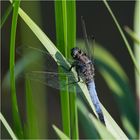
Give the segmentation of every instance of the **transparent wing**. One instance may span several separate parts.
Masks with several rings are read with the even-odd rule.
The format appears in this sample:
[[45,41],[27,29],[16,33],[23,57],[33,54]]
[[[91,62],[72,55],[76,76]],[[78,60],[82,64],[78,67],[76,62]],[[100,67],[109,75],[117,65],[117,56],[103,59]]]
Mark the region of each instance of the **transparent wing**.
[[[67,90],[67,87],[69,87],[69,91],[73,91],[73,87],[78,87],[77,85],[78,81],[77,83],[78,80],[75,78],[74,77],[71,73],[72,72],[64,73],[60,73],[50,72],[38,71],[35,71],[26,73],[26,78],[30,79],[31,80],[39,82],[47,86],[49,86],[53,88],[58,89],[65,91]],[[81,92],[81,90],[77,88],[77,92]]]
[[[78,84],[76,84],[78,80],[74,78],[73,74],[72,73],[68,71],[68,69],[61,65],[59,67],[61,68],[62,72],[63,73],[58,73],[58,66],[57,66],[55,61],[52,59],[52,55],[50,54],[45,50],[28,46],[23,45],[17,48],[17,53],[25,57],[26,61],[28,61],[28,65],[25,66],[27,67],[31,65],[29,64],[33,64],[30,68],[26,70],[25,75],[23,73],[21,77],[23,78],[26,74],[26,78],[29,78],[30,80],[34,80],[39,82],[43,84],[51,87],[57,89],[65,90],[67,89],[66,87],[68,86],[71,92],[71,88],[72,89],[73,92],[73,88],[72,87],[76,86]],[[45,60],[45,66],[40,65],[40,60],[38,59],[43,58],[41,59]],[[26,52],[24,53],[22,55],[22,52]],[[36,62],[34,65],[34,61]],[[31,63],[29,62],[30,60],[31,62]],[[58,78],[61,77],[61,79]]]
[[[37,48],[25,45],[22,45],[20,46],[16,49],[17,54],[19,54],[21,56],[25,57],[25,59],[31,62],[33,62],[29,64],[33,64],[32,69],[32,71],[39,70],[50,71],[57,72],[57,67],[58,67],[56,63],[52,57],[54,55],[49,53],[42,47],[41,49],[41,47]],[[43,59],[44,65],[39,64],[41,63],[35,63],[34,65],[34,62],[37,62],[42,61]],[[73,60],[71,59],[68,60],[70,64],[71,64]],[[59,62],[57,62],[59,65],[63,67],[61,63]]]
[[[82,29],[85,42],[85,45],[86,51],[90,59],[93,57],[93,47],[92,47],[90,42],[89,41],[87,34],[85,22],[83,18],[84,17],[81,17]],[[92,42],[94,45],[94,38],[92,37],[93,42]]]

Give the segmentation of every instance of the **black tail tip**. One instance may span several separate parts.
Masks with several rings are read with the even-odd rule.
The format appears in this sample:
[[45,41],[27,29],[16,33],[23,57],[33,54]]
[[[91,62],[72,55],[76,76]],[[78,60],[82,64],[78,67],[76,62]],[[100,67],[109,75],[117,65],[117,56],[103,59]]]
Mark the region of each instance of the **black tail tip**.
[[106,126],[103,114],[102,113],[98,113],[99,120]]

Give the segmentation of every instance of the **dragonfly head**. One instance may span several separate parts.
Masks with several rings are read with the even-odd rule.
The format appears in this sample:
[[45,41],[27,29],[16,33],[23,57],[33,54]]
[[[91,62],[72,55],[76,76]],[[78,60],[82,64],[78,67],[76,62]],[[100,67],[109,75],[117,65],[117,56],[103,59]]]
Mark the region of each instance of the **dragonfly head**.
[[82,53],[80,49],[76,47],[74,48],[72,48],[71,51],[71,56],[74,58],[72,59],[77,59],[81,54]]

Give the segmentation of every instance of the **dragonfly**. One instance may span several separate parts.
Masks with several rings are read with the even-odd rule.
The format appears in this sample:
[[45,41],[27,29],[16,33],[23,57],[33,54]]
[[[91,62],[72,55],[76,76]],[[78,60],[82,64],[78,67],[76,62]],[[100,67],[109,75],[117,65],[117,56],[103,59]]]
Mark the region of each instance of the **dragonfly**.
[[[61,73],[55,72],[53,71],[57,69],[56,68],[52,68],[52,70],[42,71],[36,71],[32,70],[31,72],[27,72],[27,77],[31,79],[31,80],[35,80],[44,84],[48,86],[50,86],[57,89],[66,90],[66,85],[70,86],[69,87],[70,90],[74,88],[70,88],[72,86],[80,82],[85,86],[87,87],[88,91],[97,114],[100,121],[105,125],[105,121],[104,116],[102,111],[101,106],[99,99],[97,95],[95,83],[94,78],[95,74],[94,70],[94,66],[91,52],[92,52],[91,47],[90,47],[86,31],[85,23],[83,19],[83,17],[81,17],[82,27],[83,33],[85,40],[85,44],[87,52],[87,53],[83,51],[79,48],[77,47],[72,48],[71,51],[71,55],[73,59],[73,62],[71,63],[71,67],[68,69],[62,66],[63,72]],[[43,54],[45,54],[46,59],[49,60],[50,60],[51,55],[39,49],[28,47],[26,47],[27,50],[31,49],[31,52],[35,55],[37,56],[39,52]],[[72,75],[71,71],[74,67],[75,68],[77,76],[77,78],[76,78]],[[49,69],[51,65],[52,67],[52,62],[48,61],[46,62],[49,63]],[[60,85],[58,77],[61,77]],[[66,83],[66,77],[68,78],[68,82],[70,83]],[[80,90],[79,90],[80,92],[82,91]],[[81,81],[82,79],[82,83]]]
[[94,72],[94,64],[93,66],[91,55],[92,57],[91,51],[92,53],[91,47],[90,47],[87,35],[85,23],[83,17],[81,17],[82,27],[83,33],[85,40],[85,44],[87,49],[88,55],[80,49],[76,47],[71,49],[71,55],[74,60],[74,61],[71,66],[70,69],[71,70],[74,66],[75,68],[77,73],[78,81],[79,83],[80,81],[80,75],[82,75],[82,78],[86,85],[88,90],[93,104],[95,108],[96,112],[98,115],[99,120],[105,125],[105,121],[104,117],[100,104],[99,98],[98,98],[95,86],[94,77],[95,73]]

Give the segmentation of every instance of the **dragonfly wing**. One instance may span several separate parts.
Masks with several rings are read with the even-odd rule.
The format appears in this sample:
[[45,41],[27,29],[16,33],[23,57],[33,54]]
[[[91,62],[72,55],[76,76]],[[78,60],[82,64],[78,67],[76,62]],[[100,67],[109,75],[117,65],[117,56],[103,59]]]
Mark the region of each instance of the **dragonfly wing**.
[[[18,55],[23,56],[23,58],[29,61],[28,65],[30,66],[31,64],[32,66],[30,69],[30,71],[40,70],[49,71],[53,71],[57,70],[57,66],[55,61],[53,60],[52,55],[49,54],[45,49],[41,48],[42,49],[38,48],[37,48],[25,45],[23,45],[19,46],[16,50],[17,54],[20,54]],[[43,60],[44,64],[44,65],[39,64],[41,63],[35,63],[40,61]]]
[[[76,86],[77,86],[77,79],[74,78],[70,72],[68,73],[60,73],[50,72],[36,71],[32,71],[34,72],[26,73],[26,78],[30,78],[28,79],[39,82],[47,86],[49,86],[53,88],[58,89],[65,91],[67,90],[67,87],[69,87],[69,91],[73,91],[73,87]],[[79,89],[78,92],[80,92]]]
[[[92,41],[93,42],[89,41],[88,35],[87,37],[87,32],[85,22],[83,18],[84,17],[81,17],[82,29],[84,38],[86,51],[90,59],[93,57],[93,47],[92,47],[94,45],[94,41],[95,41],[93,37],[92,36]],[[91,45],[92,43],[92,46]]]
[[[59,67],[63,70],[61,71],[65,73],[58,73],[58,67],[53,59],[51,54],[50,54],[45,50],[28,46],[24,45],[21,46],[17,48],[17,53],[23,56],[24,56],[26,62],[28,62],[25,66],[27,69],[25,73],[26,77],[30,79],[30,80],[34,80],[39,82],[45,85],[58,89],[64,90],[68,89],[65,87],[68,85],[70,90],[73,89],[72,87],[76,86],[77,81],[71,73],[72,72],[69,72],[67,68],[66,69],[63,65],[59,65]],[[39,59],[42,58],[46,61],[45,66],[44,65],[42,66],[38,63],[33,64],[35,63],[33,62],[40,62]],[[29,69],[27,67],[31,65],[32,65]],[[25,54],[23,53],[24,54],[21,53],[25,51]],[[82,92],[80,91],[78,90],[78,92]],[[61,79],[58,78],[61,77]],[[66,78],[67,76],[68,80]],[[23,77],[22,75],[21,77]]]
[[[53,58],[52,59],[53,54],[48,53],[46,49],[39,47],[38,48],[25,45],[20,45],[22,46],[19,46],[16,50],[17,53],[22,56],[26,59],[27,59],[31,62],[27,62],[30,64],[34,64],[34,62],[36,62],[40,60],[40,57],[42,61],[43,60],[45,65],[40,65],[39,63],[35,63],[35,65],[33,65],[31,71],[40,70],[48,71],[57,72],[57,68],[58,64],[61,68],[61,65],[64,69],[63,64],[60,63],[62,62],[57,62],[57,65],[56,63]],[[68,60],[71,65],[73,61],[72,59],[71,59]],[[69,69],[68,67],[67,69]]]

